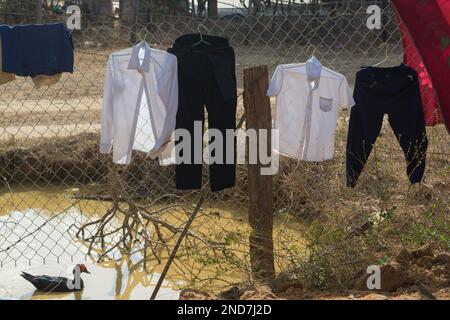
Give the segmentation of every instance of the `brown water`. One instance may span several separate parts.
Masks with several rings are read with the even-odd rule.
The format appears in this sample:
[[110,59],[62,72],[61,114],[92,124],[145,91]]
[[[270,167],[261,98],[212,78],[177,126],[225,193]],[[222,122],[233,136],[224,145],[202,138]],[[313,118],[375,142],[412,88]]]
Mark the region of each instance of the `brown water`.
[[[89,200],[75,201],[72,196],[76,190],[72,189],[53,188],[35,189],[25,188],[12,191],[4,190],[0,195],[0,298],[29,299],[148,299],[150,296],[168,257],[168,252],[160,251],[161,264],[150,254],[147,263],[147,271],[143,270],[141,252],[123,257],[117,252],[103,263],[96,263],[95,257],[86,257],[87,244],[73,238],[74,225],[79,225],[104,213],[111,204],[107,202]],[[198,216],[191,229],[200,235],[210,236],[210,239],[221,241],[226,238],[240,238],[242,242],[233,242],[230,246],[232,254],[226,259],[222,259],[221,252],[214,252],[200,243],[196,244],[197,251],[183,252],[174,262],[158,295],[158,299],[178,299],[180,289],[186,286],[195,286],[214,291],[221,290],[234,283],[238,283],[246,280],[245,264],[247,253],[245,242],[248,232],[247,213],[228,209],[217,204],[208,204],[204,206],[204,213]],[[39,294],[34,292],[33,286],[20,277],[21,270],[34,274],[42,274],[70,276],[73,265],[81,262],[86,264],[92,274],[83,274],[85,288],[82,293],[56,294]],[[278,218],[276,224],[275,238],[280,235],[290,237],[300,244],[304,244],[298,233],[298,224]],[[181,220],[179,214],[166,215],[166,221],[178,225]],[[236,261],[243,264],[237,268]]]

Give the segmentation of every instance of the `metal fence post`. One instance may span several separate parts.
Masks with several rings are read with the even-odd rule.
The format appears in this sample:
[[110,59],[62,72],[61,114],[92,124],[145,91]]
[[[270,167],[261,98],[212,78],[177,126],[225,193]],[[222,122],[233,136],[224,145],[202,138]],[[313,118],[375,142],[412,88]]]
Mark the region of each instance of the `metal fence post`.
[[[259,157],[259,150],[260,146],[258,141],[258,164],[248,164],[249,211],[249,221],[251,229],[250,239],[250,254],[251,268],[255,279],[265,281],[273,279],[275,275],[273,244],[273,191],[272,176],[268,175],[262,175],[260,170],[262,167]],[[244,105],[246,117],[246,125],[247,129],[255,129],[257,130],[264,129],[268,130],[267,150],[271,150],[271,139],[270,130],[272,125],[270,100],[266,95],[268,84],[268,66],[257,66],[259,67],[249,68],[244,70]],[[247,147],[247,163],[249,157]]]
[[132,22],[133,24],[131,29],[130,40],[131,43],[134,44],[137,42],[137,36],[138,20],[139,4],[139,0],[134,0],[133,2],[133,6],[132,10],[133,18]]

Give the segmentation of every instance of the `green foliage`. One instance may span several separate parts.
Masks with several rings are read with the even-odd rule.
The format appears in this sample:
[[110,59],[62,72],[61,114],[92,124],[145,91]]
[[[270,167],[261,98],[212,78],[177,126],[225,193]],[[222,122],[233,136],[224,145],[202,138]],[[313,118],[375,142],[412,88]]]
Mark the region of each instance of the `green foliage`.
[[433,243],[437,246],[445,250],[450,250],[450,221],[449,214],[439,214],[435,205],[429,211],[425,213],[420,221],[412,221],[409,227],[402,235],[402,240],[405,242],[415,246],[420,246],[429,243]]

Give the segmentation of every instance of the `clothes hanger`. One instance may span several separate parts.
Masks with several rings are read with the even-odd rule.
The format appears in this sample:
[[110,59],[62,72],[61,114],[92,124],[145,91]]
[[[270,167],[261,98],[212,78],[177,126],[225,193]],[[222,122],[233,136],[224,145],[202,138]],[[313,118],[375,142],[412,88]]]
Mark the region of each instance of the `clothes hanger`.
[[388,61],[389,57],[389,48],[387,44],[388,43],[383,42],[379,47],[379,49],[383,48],[384,46],[385,50],[385,56],[383,60],[373,65],[372,66],[372,67],[376,67],[379,66],[387,61]]
[[[321,64],[319,60],[316,56],[317,48],[315,45],[311,44],[309,44],[305,50],[306,52],[310,51],[310,48],[314,49],[311,55],[311,58],[306,61],[307,62],[295,63],[283,69],[285,70],[293,69],[305,66],[308,62],[319,63]],[[326,75],[322,73],[321,77],[323,78],[327,78],[332,79],[333,77]],[[323,69],[326,69],[330,71],[334,71],[323,66]]]
[[144,32],[144,33],[143,39],[140,40],[144,41],[146,44],[147,42],[147,38],[148,32]]
[[[290,66],[289,67],[285,67],[285,71],[287,69],[292,69],[297,68],[306,64],[306,62],[297,62],[295,63],[294,63]],[[311,58],[315,58],[315,54],[317,50],[317,49],[313,44],[309,44],[305,51],[309,51],[309,48],[313,47],[313,52]]]
[[308,79],[309,82],[312,90],[316,90],[319,86],[320,80],[322,78],[323,74],[322,70],[324,68],[320,62],[315,56],[317,49],[314,45],[313,47],[313,52],[310,59],[307,60],[305,64],[306,71]]
[[[146,50],[145,49],[145,45],[146,46],[151,50],[152,49],[151,47],[146,40],[147,36],[147,34],[146,32],[142,38],[141,36],[141,41],[134,46],[139,46],[139,50],[142,49]],[[151,60],[160,67],[163,68],[163,67],[150,53],[150,60]],[[123,53],[116,56],[127,56],[131,55],[131,53]]]
[[311,44],[309,44],[305,51],[309,51],[310,48],[313,48],[313,51],[310,58],[305,62],[300,62],[294,63],[290,66],[285,68],[286,69],[290,69],[297,68],[301,66],[303,66],[307,63],[311,61],[316,61],[320,63],[320,61],[316,58],[315,54],[317,51],[317,49],[315,45]]
[[212,44],[208,42],[203,39],[203,34],[201,30],[202,28],[208,32],[209,32],[209,30],[205,25],[201,24],[199,24],[197,28],[197,30],[200,36],[200,41],[192,45],[193,47],[198,45],[204,43],[210,46],[214,46]]
[[311,44],[310,43],[310,48],[311,46],[313,47],[313,51],[311,55],[311,59],[310,60],[314,59],[318,61],[318,60],[315,56],[316,51],[317,53],[317,47]]
[[[146,40],[146,33],[143,38],[141,35],[140,40],[140,41],[134,44],[133,47],[139,47],[141,48],[145,46],[146,45],[150,48],[151,48],[147,41]],[[115,56],[126,56],[131,54],[129,53],[123,53],[119,54],[115,54]]]
[[306,64],[312,64],[321,65],[320,61],[316,58],[315,54],[317,50],[318,49],[314,46],[313,48],[314,50],[310,58],[306,62]]
[[[150,51],[151,49],[151,48],[149,44],[147,43],[146,39],[147,33],[145,33],[144,38],[138,45],[140,48],[139,50],[143,49],[146,50],[146,46]],[[150,53],[150,60],[151,60],[158,65],[158,66],[162,68],[162,66]]]

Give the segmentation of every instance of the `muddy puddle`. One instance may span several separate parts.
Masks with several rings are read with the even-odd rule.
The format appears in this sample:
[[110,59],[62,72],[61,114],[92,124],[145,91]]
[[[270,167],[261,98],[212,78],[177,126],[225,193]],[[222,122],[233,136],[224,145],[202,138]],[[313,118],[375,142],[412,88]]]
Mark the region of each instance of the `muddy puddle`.
[[[148,299],[150,296],[168,257],[168,253],[161,252],[160,263],[151,255],[147,261],[147,271],[143,271],[141,250],[125,257],[113,251],[104,262],[96,263],[96,253],[87,257],[88,244],[74,237],[75,232],[80,225],[99,217],[110,207],[110,203],[101,201],[89,200],[74,201],[73,195],[76,189],[72,188],[34,188],[25,186],[12,192],[7,189],[0,192],[0,299]],[[218,291],[231,285],[247,280],[245,271],[246,251],[246,241],[236,241],[225,259],[217,252],[213,253],[205,247],[203,252],[184,252],[182,256],[176,259],[165,279],[156,299],[178,299],[180,290],[188,285],[206,288],[211,291]],[[217,204],[208,204],[204,206],[206,215],[198,217],[192,227],[201,234],[210,235],[214,239],[230,239],[240,237],[245,240],[248,230],[247,213],[227,209]],[[85,287],[82,293],[54,294],[35,293],[33,286],[20,277],[20,270],[33,274],[43,274],[59,276],[71,276],[73,266],[78,263],[85,263],[92,274],[82,274]],[[291,234],[298,244],[302,242],[294,223],[276,219],[276,229],[284,236]]]

